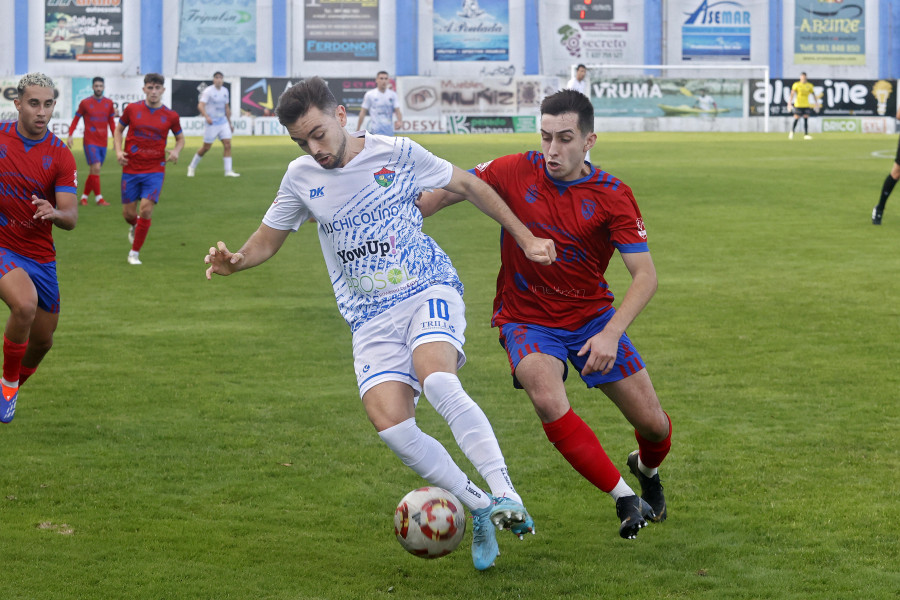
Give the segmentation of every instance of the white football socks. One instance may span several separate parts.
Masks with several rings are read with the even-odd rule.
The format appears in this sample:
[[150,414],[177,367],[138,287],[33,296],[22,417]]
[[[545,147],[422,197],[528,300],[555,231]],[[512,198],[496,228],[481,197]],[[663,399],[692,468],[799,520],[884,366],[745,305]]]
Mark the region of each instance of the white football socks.
[[190,168],[195,169],[199,164],[203,157],[198,154],[195,153],[193,157],[189,166]]
[[405,464],[431,484],[448,490],[458,497],[463,504],[471,510],[475,510],[489,506],[490,502],[486,493],[471,483],[465,474],[455,463],[447,451],[438,441],[424,433],[417,425],[413,417],[380,432],[377,434],[401,460]]
[[428,400],[448,424],[458,445],[488,484],[494,497],[506,496],[517,502],[522,502],[508,475],[504,457],[491,425],[483,411],[465,392],[457,376],[446,372],[434,372],[423,381],[423,390]]

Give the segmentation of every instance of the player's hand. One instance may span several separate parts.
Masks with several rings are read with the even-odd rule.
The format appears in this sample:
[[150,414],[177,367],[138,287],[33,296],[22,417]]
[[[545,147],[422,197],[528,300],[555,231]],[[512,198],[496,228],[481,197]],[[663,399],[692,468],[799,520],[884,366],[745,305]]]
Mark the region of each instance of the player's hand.
[[124,152],[118,152],[117,155],[117,159],[118,163],[122,166],[127,166],[128,162],[128,158],[126,153]]
[[205,118],[207,123],[210,125],[214,124],[213,123],[213,119],[211,117],[207,116]]
[[618,347],[618,338],[615,338],[604,330],[588,339],[576,355],[580,356],[589,355],[581,374],[585,376],[598,371],[605,375],[611,371],[616,362]]
[[237,270],[237,265],[245,256],[239,252],[235,253],[230,252],[222,241],[218,241],[216,247],[210,247],[208,253],[204,258],[204,263],[210,265],[206,271],[206,277],[209,281],[214,273],[225,276],[229,275]]
[[167,150],[167,157],[166,162],[172,162],[173,164],[177,164],[177,161],[179,157],[179,153],[174,150]]
[[36,197],[36,195],[31,195],[32,203],[36,208],[35,213],[33,218],[42,220],[44,221],[53,219],[56,215],[56,211],[52,204],[48,200]]
[[67,139],[66,143],[67,147],[71,149],[74,143],[73,136],[70,135]]
[[789,111],[789,112],[793,110],[793,105],[790,103],[788,103],[787,106],[787,111]]
[[555,261],[557,256],[553,240],[531,236],[531,240],[529,240],[523,250],[528,259],[543,265],[550,265]]

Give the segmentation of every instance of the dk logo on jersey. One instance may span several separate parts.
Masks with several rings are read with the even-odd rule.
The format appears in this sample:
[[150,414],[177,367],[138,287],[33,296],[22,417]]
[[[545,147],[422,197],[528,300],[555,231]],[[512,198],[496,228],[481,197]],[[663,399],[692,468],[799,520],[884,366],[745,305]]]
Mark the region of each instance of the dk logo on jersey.
[[373,174],[375,180],[377,184],[385,188],[389,187],[393,183],[395,176],[395,171],[391,171],[386,168],[382,168],[381,170]]

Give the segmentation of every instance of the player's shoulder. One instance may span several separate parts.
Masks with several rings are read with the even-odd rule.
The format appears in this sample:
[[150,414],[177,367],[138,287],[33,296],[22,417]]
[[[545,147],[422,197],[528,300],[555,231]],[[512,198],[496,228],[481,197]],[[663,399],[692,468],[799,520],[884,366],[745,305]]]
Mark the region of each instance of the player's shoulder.
[[600,168],[595,167],[590,174],[580,183],[580,187],[588,188],[611,199],[626,199],[633,198],[633,193],[630,186],[614,175]]

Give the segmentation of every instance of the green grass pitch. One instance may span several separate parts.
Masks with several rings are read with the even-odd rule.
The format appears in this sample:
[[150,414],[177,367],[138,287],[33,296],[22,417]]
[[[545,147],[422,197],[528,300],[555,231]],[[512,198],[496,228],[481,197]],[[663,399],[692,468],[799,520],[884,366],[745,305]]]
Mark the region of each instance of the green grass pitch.
[[[222,178],[221,144],[209,152],[192,180],[184,173],[201,140],[190,138],[178,165],[170,167],[139,267],[127,265],[127,229],[118,207],[120,170],[110,152],[101,180],[110,207],[83,206],[75,231],[55,231],[63,308],[54,348],[21,393],[15,421],[0,430],[0,599],[286,599],[642,598],[724,599],[895,598],[900,587],[898,537],[900,393],[900,195],[889,201],[882,226],[873,228],[869,217],[896,148],[896,136],[830,135],[788,142],[786,134],[601,134],[592,159],[632,187],[643,212],[659,277],[659,292],[629,331],[674,422],[673,448],[661,471],[669,503],[669,521],[643,529],[635,542],[619,539],[613,501],[578,476],[546,440],[525,394],[511,389],[506,359],[488,322],[498,259],[498,227],[469,204],[452,207],[427,220],[425,227],[452,258],[466,287],[468,360],[460,378],[493,422],[518,489],[536,520],[538,534],[520,542],[504,531],[496,568],[476,573],[469,557],[470,532],[457,552],[434,562],[411,557],[392,538],[392,512],[402,495],[423,483],[379,441],[358,400],[350,352],[350,334],[335,305],[313,226],[304,226],[271,261],[251,271],[206,282],[202,257],[218,239],[237,249],[256,228],[298,148],[286,138],[237,138],[233,146],[239,179]],[[621,469],[635,444],[632,431],[611,403],[573,378],[567,383],[571,400]],[[465,169],[498,155],[538,148],[539,137],[530,135],[417,137],[418,142]],[[423,428],[443,442],[467,472],[477,477],[432,407],[423,401],[417,416]],[[620,259],[614,256],[608,278],[619,299],[630,281]],[[75,151],[83,181],[87,172],[79,142]]]

